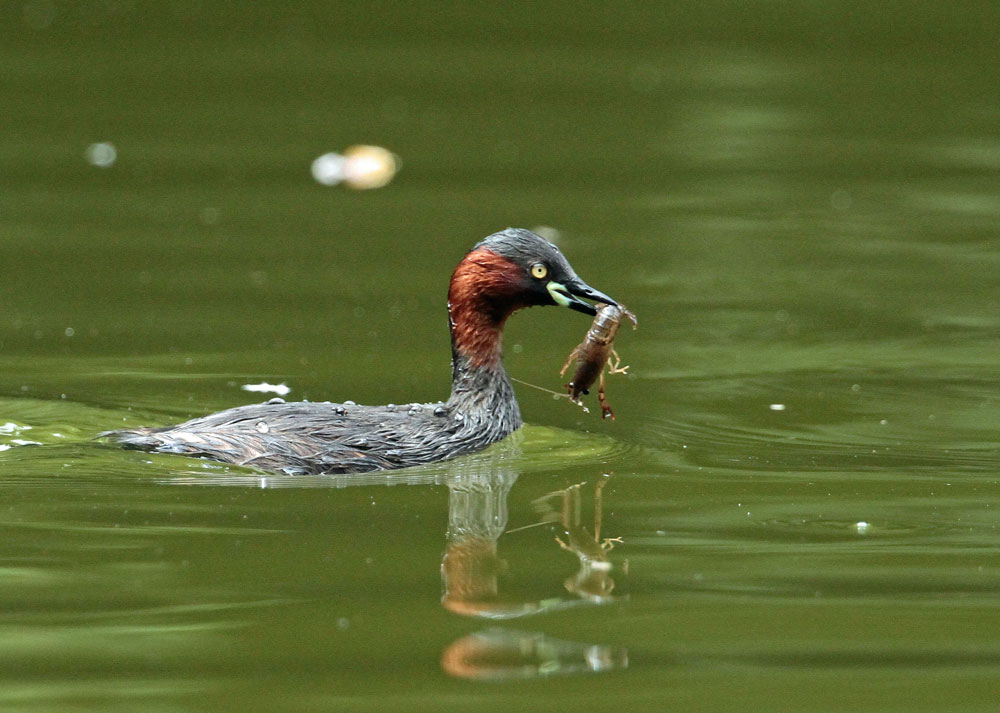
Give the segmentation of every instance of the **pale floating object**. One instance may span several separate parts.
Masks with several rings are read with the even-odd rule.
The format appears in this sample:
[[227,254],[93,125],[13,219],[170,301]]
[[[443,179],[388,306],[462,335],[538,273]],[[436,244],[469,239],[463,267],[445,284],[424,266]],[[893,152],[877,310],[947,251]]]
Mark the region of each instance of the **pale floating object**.
[[786,409],[786,405],[781,403],[773,403],[768,406],[771,411],[783,411]]
[[858,534],[866,534],[870,526],[868,522],[864,521],[858,521],[855,526]]
[[348,148],[341,154],[331,152],[321,155],[312,162],[311,171],[314,179],[322,185],[331,186],[342,183],[348,187],[361,190],[379,188],[388,184],[399,170],[400,164],[398,157],[383,147],[367,145],[356,145]]
[[271,384],[267,382],[263,382],[258,384],[245,384],[240,387],[245,391],[263,393],[273,393],[284,396],[291,392],[291,388],[284,384]]
[[105,168],[111,167],[115,162],[117,158],[117,149],[112,143],[108,142],[92,143],[87,148],[85,154],[87,162],[96,167]]

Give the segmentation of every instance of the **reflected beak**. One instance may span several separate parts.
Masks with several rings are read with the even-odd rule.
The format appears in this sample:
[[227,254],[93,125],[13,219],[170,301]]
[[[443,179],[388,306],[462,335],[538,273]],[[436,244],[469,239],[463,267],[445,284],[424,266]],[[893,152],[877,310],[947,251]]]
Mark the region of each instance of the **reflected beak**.
[[547,288],[554,301],[559,305],[593,316],[597,314],[596,308],[588,302],[583,302],[582,298],[606,304],[617,306],[617,302],[605,294],[591,287],[577,277],[567,283],[549,282]]

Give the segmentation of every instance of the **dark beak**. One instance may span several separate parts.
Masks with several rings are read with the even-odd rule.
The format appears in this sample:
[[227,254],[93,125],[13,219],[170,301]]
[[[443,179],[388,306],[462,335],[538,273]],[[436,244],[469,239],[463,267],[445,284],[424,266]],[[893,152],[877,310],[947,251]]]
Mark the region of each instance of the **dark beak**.
[[591,287],[577,277],[563,284],[559,284],[557,289],[563,299],[556,299],[557,302],[582,313],[592,316],[597,314],[596,308],[591,304],[580,299],[584,298],[596,302],[617,306],[619,304],[607,295]]

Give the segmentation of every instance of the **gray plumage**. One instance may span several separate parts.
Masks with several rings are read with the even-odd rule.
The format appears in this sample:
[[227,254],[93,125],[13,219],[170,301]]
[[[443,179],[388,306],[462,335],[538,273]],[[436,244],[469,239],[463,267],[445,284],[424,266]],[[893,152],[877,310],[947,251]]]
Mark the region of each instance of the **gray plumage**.
[[507,375],[502,370],[488,373],[475,372],[474,382],[453,393],[447,402],[388,406],[302,402],[285,403],[276,401],[237,407],[170,427],[121,430],[105,434],[125,448],[202,457],[268,471],[294,474],[347,473],[399,468],[442,460],[479,450],[505,437],[522,425],[517,403]]

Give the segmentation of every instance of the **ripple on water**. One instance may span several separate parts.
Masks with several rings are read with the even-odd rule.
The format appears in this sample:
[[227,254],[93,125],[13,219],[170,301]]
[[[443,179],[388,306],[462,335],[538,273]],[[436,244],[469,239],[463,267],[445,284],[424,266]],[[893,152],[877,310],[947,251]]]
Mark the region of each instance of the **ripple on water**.
[[806,434],[774,429],[741,427],[720,423],[687,423],[663,422],[664,438],[680,444],[686,459],[696,464],[708,467],[774,471],[779,470],[811,471],[816,470],[862,471],[880,469],[909,469],[913,470],[955,468],[968,470],[991,471],[1000,467],[1000,454],[989,448],[953,448],[904,442],[890,437],[882,441],[873,438],[850,439],[847,432],[840,432],[835,429],[814,429]]
[[1000,422],[1000,403],[993,378],[982,375],[931,374],[924,370],[889,370],[880,373],[860,372],[845,373],[811,372],[670,383],[676,396],[692,405],[680,414],[648,421],[667,452],[679,455],[684,462],[705,467],[760,471],[868,471],[889,469],[938,472],[949,469],[986,472],[1000,470],[1000,443],[993,424]]

